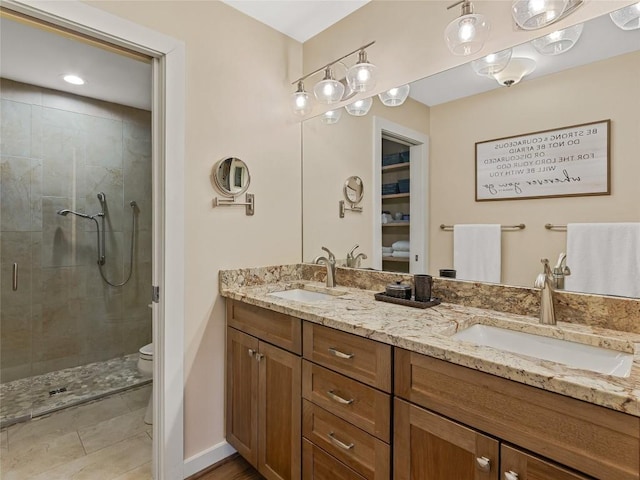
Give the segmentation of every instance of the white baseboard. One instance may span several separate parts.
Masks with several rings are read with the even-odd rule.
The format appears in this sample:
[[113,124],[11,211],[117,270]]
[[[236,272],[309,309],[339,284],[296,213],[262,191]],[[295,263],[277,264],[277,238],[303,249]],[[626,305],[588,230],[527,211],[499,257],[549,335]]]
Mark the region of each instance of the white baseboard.
[[236,452],[236,451],[230,444],[225,441],[223,441],[204,451],[184,460],[183,478],[187,478],[211,466]]

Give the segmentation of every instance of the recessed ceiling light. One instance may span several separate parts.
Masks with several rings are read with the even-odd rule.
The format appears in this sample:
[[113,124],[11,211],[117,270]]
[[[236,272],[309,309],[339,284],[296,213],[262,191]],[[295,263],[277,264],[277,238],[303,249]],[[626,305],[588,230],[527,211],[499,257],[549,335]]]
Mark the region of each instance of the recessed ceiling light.
[[71,84],[76,85],[84,85],[86,81],[82,78],[76,75],[70,74],[66,74],[63,76],[63,80]]

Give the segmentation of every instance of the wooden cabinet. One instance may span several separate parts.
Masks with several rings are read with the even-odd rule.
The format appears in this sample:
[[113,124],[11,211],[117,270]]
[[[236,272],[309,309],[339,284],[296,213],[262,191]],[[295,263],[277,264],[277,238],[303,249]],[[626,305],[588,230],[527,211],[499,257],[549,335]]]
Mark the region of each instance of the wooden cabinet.
[[587,477],[571,471],[507,445],[501,445],[501,479],[508,480],[588,480],[592,477]]
[[568,467],[600,479],[635,480],[640,479],[640,418],[508,380],[468,368],[397,348],[395,352],[395,394],[406,400],[504,441]]
[[[301,472],[301,360],[299,356],[232,327],[227,327],[227,385],[226,436],[229,443],[268,480],[299,480]],[[234,313],[233,302],[228,302],[228,318]],[[259,315],[259,311],[252,311],[252,316]],[[273,334],[268,338],[277,338]],[[283,330],[276,328],[276,332]]]
[[303,478],[310,480],[364,480],[364,478],[306,439],[303,439]]
[[[303,455],[303,479],[308,480],[319,478],[363,478],[369,480],[389,480],[391,473],[391,395],[391,347],[371,340],[311,323],[303,322],[303,441],[306,446]],[[335,475],[331,477],[331,470],[318,464],[319,458],[335,466]]]
[[495,439],[404,401],[396,398],[394,404],[395,418],[394,441],[394,480],[450,480],[454,479],[475,480],[494,480],[498,478],[499,458],[499,442]]

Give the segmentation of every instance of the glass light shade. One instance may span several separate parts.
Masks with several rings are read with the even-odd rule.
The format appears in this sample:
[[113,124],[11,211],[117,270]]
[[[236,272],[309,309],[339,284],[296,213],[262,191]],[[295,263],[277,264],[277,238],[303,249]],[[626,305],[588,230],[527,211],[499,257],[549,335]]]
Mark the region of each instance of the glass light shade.
[[382,93],[378,94],[380,101],[386,106],[394,107],[395,106],[399,106],[403,104],[408,96],[410,91],[410,86],[407,84],[402,86],[393,88]]
[[341,109],[338,109],[334,110],[328,111],[323,114],[322,113],[321,119],[323,123],[329,125],[337,123],[341,117]]
[[628,6],[614,12],[610,13],[610,17],[615,24],[620,28],[624,30],[631,30],[640,29],[640,2]]
[[372,96],[367,98],[358,100],[350,104],[345,106],[345,108],[350,115],[357,116],[363,116],[367,114],[370,109],[372,105],[373,101]]
[[535,70],[536,64],[533,59],[517,57],[513,57],[510,61],[506,68],[492,76],[500,85],[509,87],[520,82],[523,77],[531,73]]
[[311,104],[310,100],[309,95],[305,90],[302,82],[298,82],[297,90],[292,96],[292,102],[291,106],[294,113],[300,116],[303,116],[307,114],[311,111]]
[[460,17],[449,23],[445,30],[445,39],[448,47],[451,52],[456,55],[470,55],[479,51],[488,37],[490,28],[490,24],[484,15],[476,14],[468,14]]
[[525,30],[533,30],[542,28],[558,20],[564,12],[569,2],[568,0],[514,0],[512,6],[512,15],[514,20],[519,27]]
[[471,62],[471,65],[476,74],[483,76],[492,76],[506,68],[512,56],[512,49],[506,49],[486,56]]
[[317,100],[326,104],[331,104],[339,102],[342,99],[345,89],[343,84],[333,78],[333,74],[329,66],[325,71],[325,75],[324,79],[317,83],[314,87],[314,94]]
[[370,90],[375,86],[376,80],[376,66],[368,62],[365,51],[360,51],[359,54],[358,62],[347,70],[346,79],[350,89],[356,92],[365,92]]
[[577,42],[581,35],[583,28],[583,24],[580,24],[560,30],[556,31],[542,37],[532,40],[531,43],[538,52],[543,55],[557,55],[565,52],[571,49]]

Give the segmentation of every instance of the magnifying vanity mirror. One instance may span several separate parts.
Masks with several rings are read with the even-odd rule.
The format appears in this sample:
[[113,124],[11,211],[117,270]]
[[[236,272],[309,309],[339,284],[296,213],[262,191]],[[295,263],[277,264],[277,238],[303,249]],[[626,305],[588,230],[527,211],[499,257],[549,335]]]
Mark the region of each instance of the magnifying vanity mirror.
[[[542,56],[528,43],[514,48],[512,56],[536,59],[536,69],[518,83],[508,87],[502,86],[493,78],[478,76],[469,63],[412,83],[410,98],[400,107],[385,107],[376,96],[369,115],[358,117],[342,115],[340,121],[332,125],[324,124],[318,116],[303,122],[303,261],[310,262],[324,244],[336,252],[347,252],[353,244],[359,244],[368,257],[361,267],[397,271],[400,264],[406,272],[438,274],[439,269],[453,268],[453,234],[438,228],[442,224],[527,224],[526,230],[504,231],[501,236],[502,266],[501,283],[532,287],[539,270],[540,258],[556,259],[566,248],[566,231],[545,230],[545,224],[608,222],[640,222],[640,198],[637,192],[640,164],[637,160],[640,143],[639,121],[640,103],[637,87],[640,76],[640,30],[624,31],[615,26],[608,15],[585,22],[580,41],[570,50],[560,55]],[[496,202],[475,202],[475,143],[603,120],[611,120],[610,157],[611,195],[507,200]],[[345,222],[335,217],[335,205],[323,192],[327,185],[336,184],[355,172],[369,186],[360,199],[369,208]],[[426,260],[422,271],[414,270],[414,251],[408,260],[383,261],[381,249],[407,237],[409,231],[414,249],[414,238],[422,239],[417,253]],[[421,133],[425,138],[426,161],[415,175],[417,144],[406,131]],[[411,177],[411,192],[391,194],[380,190],[386,184],[397,183]],[[408,150],[411,161],[386,166],[380,162],[384,155]],[[381,211],[406,214],[410,220],[380,224]],[[345,183],[345,196],[349,202],[354,198]],[[414,180],[423,181],[422,188],[414,188]],[[385,151],[391,144],[396,150]]]
[[211,175],[215,186],[222,195],[229,197],[234,197],[242,194],[249,188],[250,182],[250,177],[249,170],[245,162],[238,158],[234,157],[228,157],[220,160],[214,165]]
[[360,177],[356,176],[351,176],[345,181],[344,188],[344,194],[345,198],[349,203],[351,207],[357,206],[362,200],[364,193],[363,181]]

